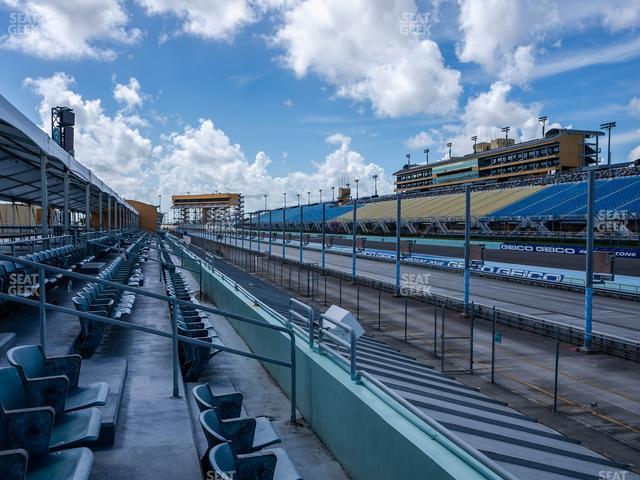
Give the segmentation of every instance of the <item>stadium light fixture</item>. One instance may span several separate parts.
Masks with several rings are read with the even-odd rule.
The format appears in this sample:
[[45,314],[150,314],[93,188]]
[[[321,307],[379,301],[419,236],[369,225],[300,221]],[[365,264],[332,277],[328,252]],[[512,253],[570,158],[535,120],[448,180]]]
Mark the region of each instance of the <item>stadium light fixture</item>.
[[471,138],[471,140],[473,143],[473,152],[476,153],[477,148],[477,139],[478,139],[477,135],[473,135]]
[[300,193],[296,194],[297,198],[297,205],[299,208],[300,204],[300,194],[298,194]]
[[538,118],[538,122],[542,125],[542,138],[544,138],[545,134],[545,127],[548,120],[548,117],[546,116],[542,116]]
[[426,164],[430,163],[429,162],[429,153],[430,149],[427,148],[423,150],[424,155],[425,153],[426,159]]
[[378,196],[377,189],[377,183],[378,175],[376,174],[373,175],[374,185],[374,196],[376,197]]
[[323,200],[322,195],[323,189],[319,189],[319,201],[321,204]]
[[452,157],[452,144],[453,143],[450,142],[446,143],[446,145],[448,148],[449,155],[449,159],[453,158]]
[[309,191],[307,192],[308,200],[308,205],[312,204],[311,203],[311,192]]
[[508,144],[508,141],[509,137],[508,137],[510,129],[510,126],[504,126],[506,127],[502,127],[501,130],[504,134],[505,132],[505,139]]
[[353,181],[355,182],[356,190],[356,199],[360,198],[359,197],[359,179],[357,178]]
[[407,159],[407,165],[409,168],[410,164],[411,154],[409,153],[407,154],[405,154],[405,156]]
[[263,197],[264,195],[265,212],[268,208],[267,207],[267,200],[268,194],[264,194]]
[[607,157],[607,165],[611,165],[611,130],[617,126],[615,121],[611,121],[613,122],[607,122],[600,125],[600,129],[604,130],[608,130],[608,136]]
[[332,201],[335,202],[335,186],[333,186],[331,187],[332,193]]

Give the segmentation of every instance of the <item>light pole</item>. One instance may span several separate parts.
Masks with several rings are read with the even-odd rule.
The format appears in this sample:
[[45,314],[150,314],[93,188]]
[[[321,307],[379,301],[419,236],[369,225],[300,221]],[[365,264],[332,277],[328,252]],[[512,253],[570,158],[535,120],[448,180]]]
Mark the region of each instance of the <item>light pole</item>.
[[265,211],[268,210],[267,205],[267,200],[268,196],[267,194],[263,194],[264,198]]
[[604,130],[604,129],[608,130],[608,137],[607,158],[607,165],[611,165],[611,130],[617,126],[615,121],[611,121],[613,122],[607,122],[600,125],[600,128]]
[[308,200],[308,205],[312,204],[311,203],[311,196],[310,198],[311,192],[309,191],[307,192]]
[[356,199],[360,198],[359,197],[359,179],[357,178],[353,181],[355,181],[356,189]]
[[411,154],[409,153],[404,156],[407,158],[407,167],[410,167],[411,163],[410,165]]
[[297,195],[297,205],[299,208],[300,204],[300,195],[299,193],[295,195]]
[[332,202],[335,202],[335,186],[333,186],[331,187],[332,193]]
[[319,189],[319,201],[321,204],[323,200],[322,195],[323,189]]
[[373,175],[374,185],[374,196],[376,197],[378,196],[377,187],[377,183],[378,175],[376,174]]
[[471,140],[473,143],[473,152],[474,154],[477,153],[477,135],[473,135],[471,138]]
[[448,148],[449,158],[450,160],[452,157],[452,144],[453,143],[449,142],[445,144]]
[[508,144],[509,135],[510,127],[511,126],[504,126],[506,127],[502,127],[501,130],[505,135],[506,144]]
[[425,153],[426,160],[426,164],[430,163],[429,162],[429,155],[430,149],[427,148],[423,150],[424,155]]
[[282,258],[284,259],[286,255],[285,251],[286,247],[285,243],[286,229],[286,196],[287,196],[286,192],[282,195],[284,195],[284,202],[282,216]]
[[547,116],[542,116],[538,118],[538,122],[541,124],[542,128],[542,137],[540,138],[544,138],[545,134],[545,129],[548,118]]

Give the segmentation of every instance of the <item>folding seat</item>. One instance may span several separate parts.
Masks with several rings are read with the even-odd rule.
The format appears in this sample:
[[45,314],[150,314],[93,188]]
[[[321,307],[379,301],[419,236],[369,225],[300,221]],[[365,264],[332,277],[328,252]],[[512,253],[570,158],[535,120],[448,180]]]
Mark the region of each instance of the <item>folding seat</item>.
[[280,448],[264,450],[256,453],[240,455],[235,455],[229,443],[223,443],[212,448],[209,454],[209,462],[217,477],[224,480],[302,480],[286,452]]
[[74,355],[54,357],[47,357],[40,345],[26,345],[12,348],[7,353],[7,361],[18,370],[23,380],[31,387],[44,391],[57,388],[55,384],[60,383],[66,386],[66,400],[64,404],[64,411],[68,412],[94,406],[101,406],[106,404],[110,388],[108,384],[103,382],[79,385],[79,380],[82,358],[78,355]]
[[222,443],[231,442],[231,446],[235,454],[242,454],[255,452],[271,445],[282,442],[280,438],[273,427],[269,419],[265,417],[245,418],[221,419],[217,408],[201,412],[199,419],[208,443],[209,449]]
[[0,477],[4,480],[89,480],[94,457],[90,449],[82,447],[51,453],[43,453],[39,455],[30,455],[25,449],[19,449],[0,451]]
[[56,416],[56,410],[51,404],[64,405],[65,395],[64,390],[55,398],[52,391],[46,398],[36,396],[33,390],[29,386],[25,386],[18,371],[13,367],[2,367],[0,371],[0,429],[4,430],[0,436],[7,443],[6,448],[25,448],[28,452],[34,447],[43,449],[47,447],[51,450],[56,450],[76,447],[97,441],[101,429],[102,413],[96,408],[89,408],[68,413],[62,413]]
[[[79,354],[84,358],[90,358],[100,344],[104,335],[105,327],[104,323],[86,319],[78,316],[80,324],[80,330],[70,349],[70,353],[75,353]],[[72,302],[77,310],[83,312],[89,312],[93,314],[108,317],[109,313],[105,310],[92,309],[87,299],[82,296],[72,298]]]
[[218,410],[220,418],[224,419],[237,418],[241,416],[242,410],[243,396],[240,392],[235,392],[219,394],[215,394],[209,384],[200,384],[192,389],[192,393],[200,411],[201,412],[215,408]]

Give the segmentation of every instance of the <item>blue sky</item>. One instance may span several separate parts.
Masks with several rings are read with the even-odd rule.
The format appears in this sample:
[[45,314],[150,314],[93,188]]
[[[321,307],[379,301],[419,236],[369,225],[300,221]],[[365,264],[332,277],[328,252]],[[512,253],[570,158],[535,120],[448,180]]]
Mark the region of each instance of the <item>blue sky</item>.
[[55,104],[70,104],[78,116],[76,157],[124,195],[149,201],[161,194],[208,191],[240,191],[248,197],[249,206],[259,207],[266,192],[277,206],[283,192],[312,192],[361,177],[362,193],[372,193],[371,175],[379,174],[381,191],[391,192],[391,174],[402,165],[406,152],[416,161],[423,161],[423,148],[430,148],[430,159],[444,158],[447,142],[452,140],[455,155],[469,152],[471,134],[488,140],[504,125],[512,125],[512,134],[522,141],[539,134],[538,115],[548,115],[553,125],[595,129],[603,121],[617,120],[612,142],[614,163],[640,157],[640,89],[637,78],[640,67],[640,4],[637,0],[579,1],[472,0],[442,1],[235,0],[203,2],[187,0],[58,0],[0,0],[0,88],[0,92],[35,122],[48,130],[48,110]]

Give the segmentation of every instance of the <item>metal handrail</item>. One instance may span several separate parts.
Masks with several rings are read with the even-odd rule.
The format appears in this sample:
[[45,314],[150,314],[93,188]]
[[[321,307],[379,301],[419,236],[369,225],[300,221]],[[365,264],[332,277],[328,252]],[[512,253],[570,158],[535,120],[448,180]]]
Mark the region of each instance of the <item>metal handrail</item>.
[[[309,347],[313,348],[314,343],[315,313],[314,309],[310,306],[294,298],[289,298],[289,323],[291,323],[292,316],[296,316],[298,318],[302,321],[308,323]],[[307,311],[308,318],[306,318],[294,310],[296,306],[303,309]]]
[[[341,322],[332,319],[321,313],[319,322],[318,339],[319,348],[322,349],[323,337],[326,335],[338,344],[350,349],[350,368],[351,380],[358,383],[360,374],[357,369],[357,337],[353,328]],[[349,333],[350,337],[350,342],[348,342],[324,328],[324,320],[341,328]]]
[[[296,382],[295,336],[291,328],[270,324],[208,306],[169,296],[87,275],[81,274],[56,267],[28,260],[0,254],[0,260],[8,261],[37,268],[39,272],[39,300],[37,301],[0,292],[0,299],[39,307],[41,324],[41,343],[46,349],[46,310],[60,311],[69,314],[108,324],[112,324],[148,333],[172,338],[174,342],[180,341],[193,344],[215,350],[221,350],[251,358],[262,359],[266,361],[290,368],[291,372],[292,393],[291,398],[291,421],[296,422],[296,396],[295,392]],[[291,362],[285,362],[267,357],[259,358],[252,354],[221,346],[182,336],[177,333],[176,318],[172,318],[173,334],[154,329],[91,314],[64,307],[46,303],[45,276],[45,271],[63,274],[65,276],[103,285],[122,291],[130,292],[168,302],[174,305],[186,306],[268,329],[279,331],[285,333],[289,336],[291,345]],[[175,371],[177,373],[177,352],[174,353],[174,393],[177,388]]]

